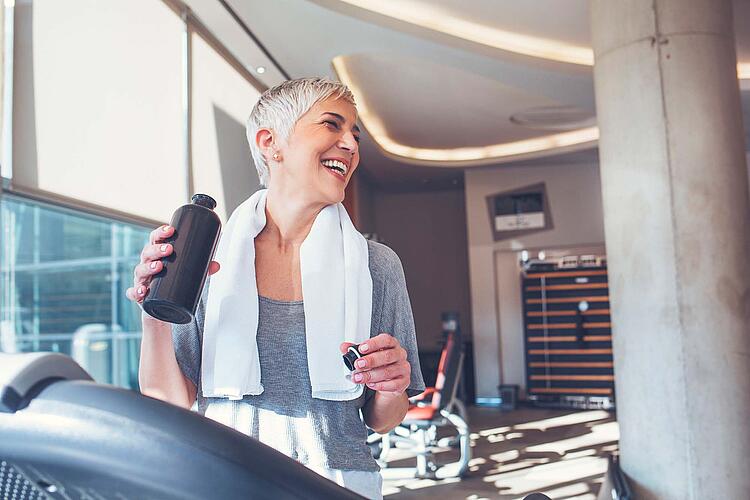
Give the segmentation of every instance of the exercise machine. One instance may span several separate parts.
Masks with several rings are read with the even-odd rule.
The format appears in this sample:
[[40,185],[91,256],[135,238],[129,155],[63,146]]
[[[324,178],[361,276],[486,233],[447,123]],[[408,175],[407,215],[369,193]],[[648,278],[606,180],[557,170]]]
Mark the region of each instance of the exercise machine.
[[14,500],[59,499],[74,500],[97,499],[258,499],[358,499],[362,497],[322,477],[279,452],[243,434],[200,415],[129,390],[95,383],[87,373],[68,356],[52,353],[0,354],[0,498]]

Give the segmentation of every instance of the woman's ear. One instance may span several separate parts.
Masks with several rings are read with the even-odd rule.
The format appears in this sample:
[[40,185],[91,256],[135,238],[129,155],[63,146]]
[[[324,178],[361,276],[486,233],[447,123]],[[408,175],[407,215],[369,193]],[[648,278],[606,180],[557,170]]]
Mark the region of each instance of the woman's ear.
[[280,159],[275,143],[274,134],[272,130],[266,128],[262,128],[257,131],[255,139],[258,148],[268,164],[272,161],[277,161]]

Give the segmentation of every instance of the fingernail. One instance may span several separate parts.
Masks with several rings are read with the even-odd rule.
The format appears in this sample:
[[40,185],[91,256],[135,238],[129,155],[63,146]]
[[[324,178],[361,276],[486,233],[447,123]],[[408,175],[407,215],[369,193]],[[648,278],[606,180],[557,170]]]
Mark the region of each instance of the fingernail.
[[354,377],[355,382],[360,382],[364,379],[363,378],[362,374],[355,374]]
[[150,267],[151,269],[155,269],[157,267],[157,263],[158,262],[154,261],[150,263]]
[[162,227],[162,231],[164,232],[168,232],[170,227],[169,225],[166,225]]
[[138,294],[141,295],[144,293],[144,289],[143,287],[139,287],[138,290]]
[[364,352],[368,351],[369,347],[367,344],[361,344],[358,348],[358,349],[360,352]]
[[161,253],[162,252],[166,252],[168,247],[167,243],[160,246]]
[[363,359],[360,359],[355,362],[356,367],[361,368],[367,367],[366,366],[367,362]]

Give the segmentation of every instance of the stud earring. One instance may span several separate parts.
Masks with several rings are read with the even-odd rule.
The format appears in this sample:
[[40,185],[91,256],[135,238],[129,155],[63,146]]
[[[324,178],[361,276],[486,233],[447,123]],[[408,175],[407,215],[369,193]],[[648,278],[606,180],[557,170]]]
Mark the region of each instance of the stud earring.
[[278,161],[280,160],[280,155],[278,153],[274,153],[272,156],[273,160]]

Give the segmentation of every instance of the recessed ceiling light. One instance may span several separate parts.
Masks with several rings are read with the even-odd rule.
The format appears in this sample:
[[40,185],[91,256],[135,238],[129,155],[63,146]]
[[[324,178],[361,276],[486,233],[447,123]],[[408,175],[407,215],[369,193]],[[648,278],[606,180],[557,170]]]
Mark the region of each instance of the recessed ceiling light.
[[559,131],[580,129],[596,125],[596,120],[594,115],[588,111],[571,106],[544,106],[542,107],[535,107],[514,113],[510,118],[511,123],[528,128],[542,130],[550,130]]
[[256,71],[258,74],[262,74],[266,72],[266,68],[263,66],[258,66],[256,69]]

